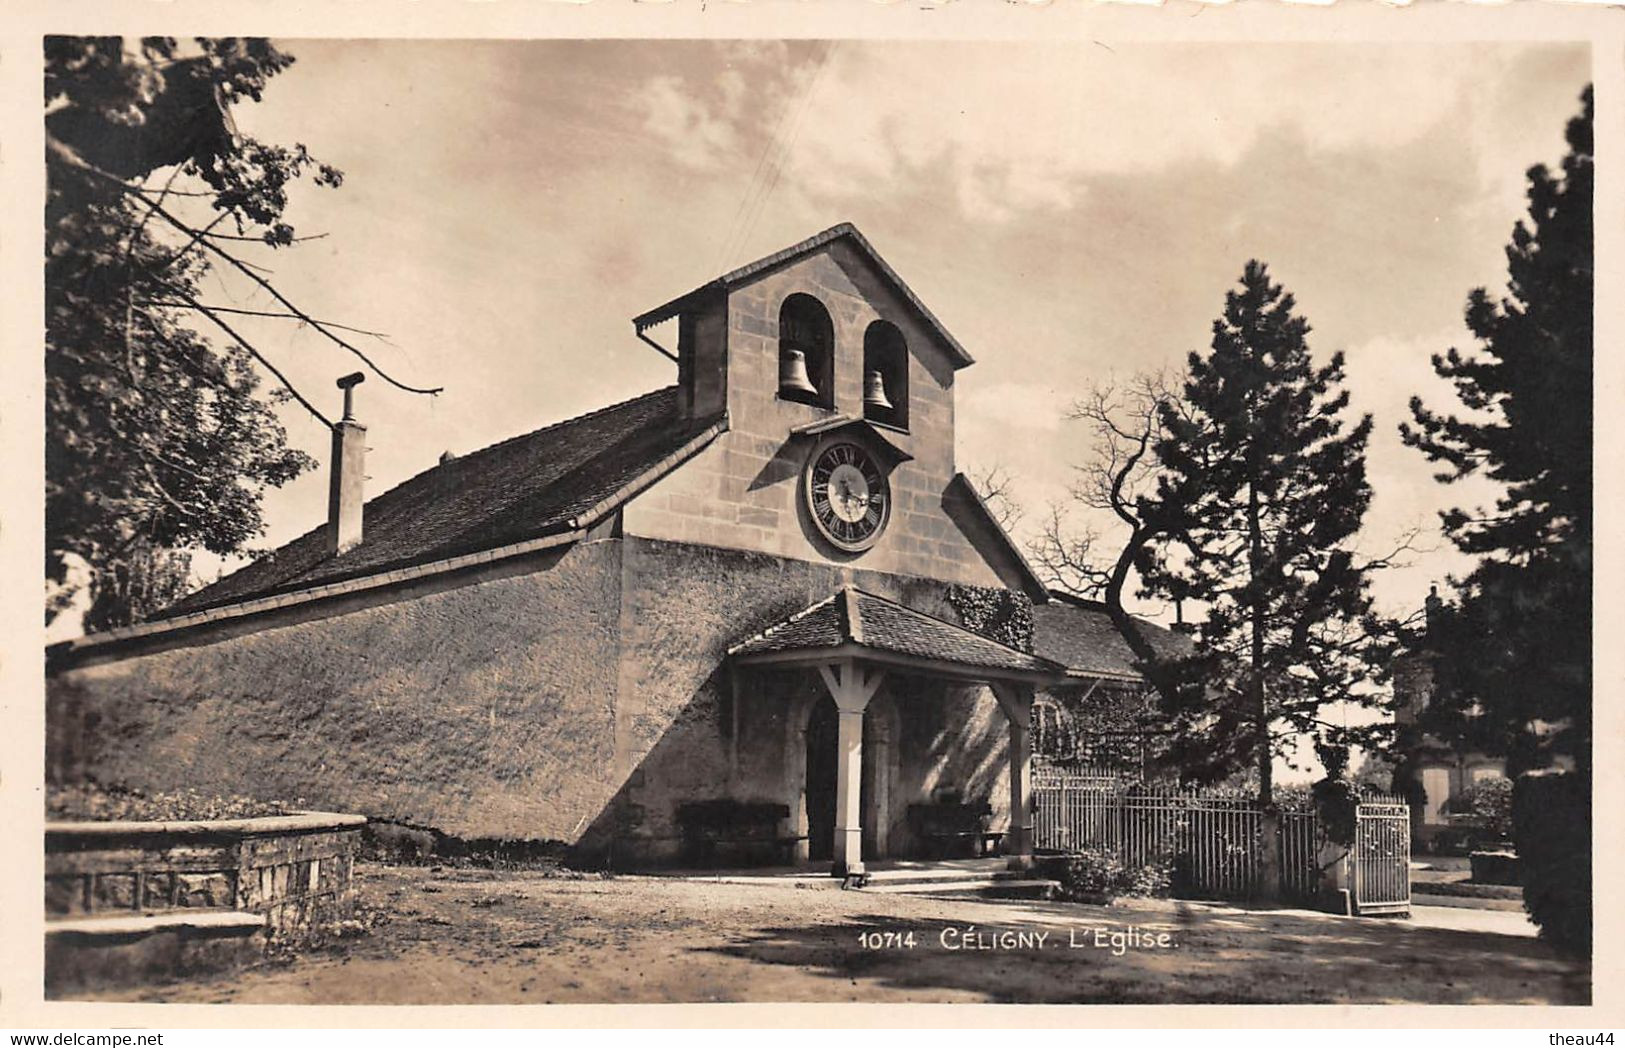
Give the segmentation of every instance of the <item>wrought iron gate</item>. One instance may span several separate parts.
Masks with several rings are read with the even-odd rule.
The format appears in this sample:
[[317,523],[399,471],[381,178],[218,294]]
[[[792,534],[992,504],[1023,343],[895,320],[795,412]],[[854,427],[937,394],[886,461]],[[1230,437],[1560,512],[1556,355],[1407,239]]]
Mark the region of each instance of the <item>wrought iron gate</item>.
[[1353,878],[1355,913],[1364,914],[1408,912],[1411,906],[1409,869],[1410,851],[1410,813],[1406,804],[1362,803],[1357,808],[1357,832],[1353,857]]

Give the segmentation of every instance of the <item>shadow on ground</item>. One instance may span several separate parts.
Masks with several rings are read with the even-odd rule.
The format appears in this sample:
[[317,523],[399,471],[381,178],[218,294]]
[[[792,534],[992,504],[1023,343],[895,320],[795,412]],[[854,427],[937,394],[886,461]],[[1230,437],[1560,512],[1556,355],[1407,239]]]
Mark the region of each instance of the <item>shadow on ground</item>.
[[759,930],[738,942],[698,949],[763,964],[792,967],[847,983],[876,983],[929,996],[956,991],[982,995],[988,1001],[1031,1003],[1590,1003],[1589,971],[1560,958],[1544,943],[1508,936],[1417,927],[1395,920],[1338,920],[1257,911],[1224,913],[1182,903],[1165,912],[1137,912],[1062,904],[1028,904],[995,923],[975,924],[900,919],[880,913],[855,916],[839,925],[782,925]]
[[[361,1005],[741,1002],[1304,1003],[1588,1003],[1590,970],[1528,937],[1295,913],[1145,901],[1109,907],[1040,902],[1008,902],[696,882],[665,878],[548,877],[544,872],[357,865],[357,879],[371,933],[271,960],[243,971],[165,981],[151,987],[93,992],[77,999],[260,1004],[354,1004]],[[1130,925],[1143,937],[1127,942]]]

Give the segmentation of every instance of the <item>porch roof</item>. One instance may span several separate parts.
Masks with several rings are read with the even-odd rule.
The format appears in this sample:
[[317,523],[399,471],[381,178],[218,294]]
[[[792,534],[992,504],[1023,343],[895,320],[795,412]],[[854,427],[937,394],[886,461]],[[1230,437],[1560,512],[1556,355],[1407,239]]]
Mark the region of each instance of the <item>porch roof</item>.
[[811,665],[846,658],[856,658],[971,680],[1013,680],[1034,683],[1056,682],[1066,676],[1066,666],[1022,651],[855,587],[847,587],[728,649],[730,657],[747,664]]

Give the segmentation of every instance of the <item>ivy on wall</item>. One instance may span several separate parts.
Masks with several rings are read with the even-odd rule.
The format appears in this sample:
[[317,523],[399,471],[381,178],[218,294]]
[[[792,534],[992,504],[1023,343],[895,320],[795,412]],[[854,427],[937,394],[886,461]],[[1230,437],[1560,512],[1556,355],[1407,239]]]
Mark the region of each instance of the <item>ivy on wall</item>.
[[1034,755],[1054,766],[1118,770],[1137,775],[1145,771],[1146,761],[1155,759],[1154,735],[1147,725],[1148,702],[1146,692],[1140,688],[1108,685],[1092,687],[1063,687],[1043,693],[1035,705],[1033,733]]
[[1145,730],[1152,709],[1149,692],[1142,686],[1102,684],[1094,687],[1075,687],[1062,691],[1060,697],[1075,717],[1098,731],[1129,733]]
[[1031,653],[1033,649],[1033,627],[1032,604],[1026,596],[1003,588],[956,584],[948,587],[947,598],[959,615],[962,625],[968,630],[1024,652]]

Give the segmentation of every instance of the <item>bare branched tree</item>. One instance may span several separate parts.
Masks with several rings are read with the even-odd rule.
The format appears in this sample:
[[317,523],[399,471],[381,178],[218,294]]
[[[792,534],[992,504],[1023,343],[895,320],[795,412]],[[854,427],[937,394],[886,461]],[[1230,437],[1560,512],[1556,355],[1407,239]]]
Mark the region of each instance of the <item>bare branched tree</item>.
[[1068,530],[1066,513],[1059,507],[1051,507],[1050,519],[1029,552],[1047,582],[1065,591],[1100,599],[1137,658],[1147,665],[1157,662],[1158,653],[1123,605],[1124,592],[1141,552],[1156,536],[1141,503],[1154,487],[1157,465],[1154,447],[1163,436],[1164,406],[1179,411],[1178,394],[1166,373],[1146,371],[1121,382],[1109,380],[1093,386],[1072,405],[1068,418],[1088,425],[1093,441],[1092,455],[1077,470],[1071,493],[1077,504],[1089,510],[1114,516],[1125,537],[1104,549],[1102,535],[1091,527],[1075,532]]
[[1025,512],[1015,494],[1015,476],[1001,463],[995,463],[984,469],[973,470],[970,477],[975,488],[1001,527],[1008,533],[1023,519]]
[[1051,503],[1048,517],[1040,534],[1028,546],[1028,555],[1046,585],[1063,592],[1096,599],[1101,596],[1111,575],[1103,565],[1094,550],[1100,539],[1097,531],[1090,525],[1075,526],[1063,507]]
[[[45,39],[46,287],[46,622],[72,605],[87,585],[96,596],[99,625],[117,625],[168,595],[185,550],[234,555],[262,532],[261,495],[315,466],[312,458],[290,445],[276,406],[296,401],[325,427],[330,422],[235,318],[258,317],[288,320],[349,354],[399,390],[432,394],[388,375],[356,341],[384,336],[315,317],[288,298],[251,251],[276,252],[326,234],[298,235],[287,214],[292,184],[301,180],[337,189],[343,174],[297,145],[277,145],[239,132],[231,107],[260,99],[267,83],[294,61],[265,39],[52,37]],[[272,300],[239,308],[228,279]],[[278,384],[261,396],[263,378]],[[206,293],[217,285],[227,302]]]

